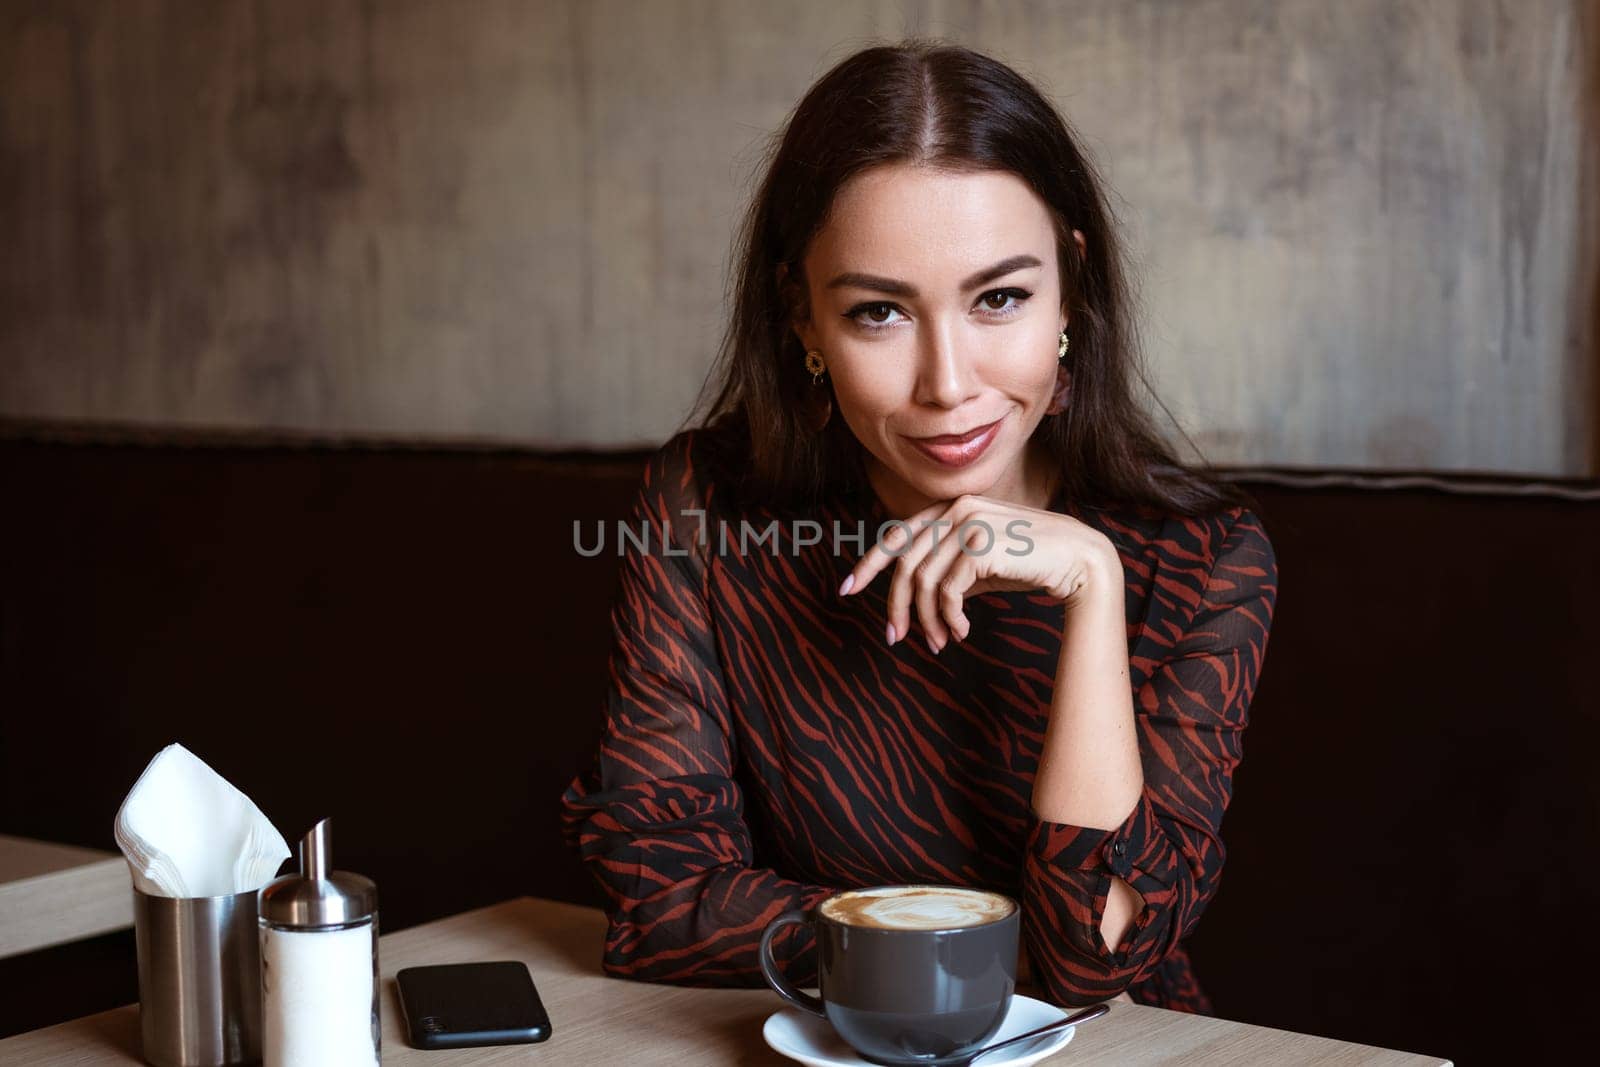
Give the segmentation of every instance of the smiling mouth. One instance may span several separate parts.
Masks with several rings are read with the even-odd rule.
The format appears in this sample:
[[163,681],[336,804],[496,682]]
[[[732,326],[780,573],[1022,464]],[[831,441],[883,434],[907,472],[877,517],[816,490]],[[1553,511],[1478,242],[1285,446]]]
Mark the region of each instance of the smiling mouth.
[[974,440],[996,425],[1001,419],[990,423],[982,425],[960,434],[950,434],[927,437],[912,438],[913,440],[928,444],[962,444]]
[[928,438],[907,438],[921,454],[938,465],[951,470],[965,468],[977,462],[988,450],[999,434],[1005,419],[1000,419],[961,434],[939,436]]

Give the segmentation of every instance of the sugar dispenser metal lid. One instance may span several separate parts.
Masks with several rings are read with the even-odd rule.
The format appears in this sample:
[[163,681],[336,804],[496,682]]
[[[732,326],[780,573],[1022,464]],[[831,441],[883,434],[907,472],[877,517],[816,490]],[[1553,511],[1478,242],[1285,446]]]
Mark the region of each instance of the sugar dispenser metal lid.
[[304,835],[299,843],[300,873],[279,877],[261,890],[258,904],[260,919],[275,925],[308,928],[336,927],[371,919],[377,911],[377,890],[373,881],[358,874],[331,870],[331,819],[323,819]]

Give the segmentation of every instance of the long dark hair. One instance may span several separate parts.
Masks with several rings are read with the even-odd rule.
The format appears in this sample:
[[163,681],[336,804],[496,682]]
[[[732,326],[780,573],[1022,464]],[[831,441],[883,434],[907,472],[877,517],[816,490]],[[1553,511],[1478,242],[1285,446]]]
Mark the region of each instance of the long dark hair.
[[[804,96],[768,154],[764,177],[737,237],[731,320],[701,398],[687,422],[728,427],[748,441],[747,487],[771,503],[798,504],[822,499],[832,488],[860,488],[865,479],[860,446],[842,419],[834,416],[819,434],[807,426],[817,389],[803,366],[804,352],[790,325],[807,292],[802,261],[811,240],[824,223],[837,191],[850,177],[879,164],[906,162],[962,171],[1008,171],[1027,181],[1052,213],[1063,296],[1069,312],[1071,393],[1066,412],[1044,418],[1035,434],[1057,462],[1068,499],[1095,504],[1143,504],[1168,513],[1197,516],[1249,499],[1207,470],[1181,464],[1133,393],[1136,382],[1148,389],[1139,361],[1120,246],[1098,177],[1063,118],[1025,78],[996,60],[959,46],[914,40],[860,51],[837,64]],[[1087,247],[1081,256],[1071,234],[1081,230]]]

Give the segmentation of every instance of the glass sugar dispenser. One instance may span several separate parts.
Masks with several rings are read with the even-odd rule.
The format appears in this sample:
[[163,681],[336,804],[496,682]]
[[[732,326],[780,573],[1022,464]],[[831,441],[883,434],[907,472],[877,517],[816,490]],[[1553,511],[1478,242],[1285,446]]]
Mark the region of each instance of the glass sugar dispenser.
[[263,1067],[376,1067],[380,1062],[380,1023],[377,890],[370,878],[331,868],[331,819],[323,819],[299,841],[300,873],[279,877],[261,890],[258,903],[261,965]]

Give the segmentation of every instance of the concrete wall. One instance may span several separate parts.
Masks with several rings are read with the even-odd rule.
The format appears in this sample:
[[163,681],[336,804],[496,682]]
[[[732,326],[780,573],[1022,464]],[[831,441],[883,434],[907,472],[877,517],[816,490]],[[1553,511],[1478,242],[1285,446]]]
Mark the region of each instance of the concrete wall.
[[1223,462],[1597,474],[1596,217],[1581,210],[1596,188],[1596,25],[1590,0],[1083,0],[1067,3],[806,3],[442,0],[0,0],[0,416],[310,432],[318,435],[605,446],[660,441],[691,404],[719,339],[729,243],[767,136],[818,74],[858,46],[908,33],[942,35],[996,54],[1037,79],[1082,133],[1116,188],[1143,281],[1145,338],[1157,391],[1210,457]]

